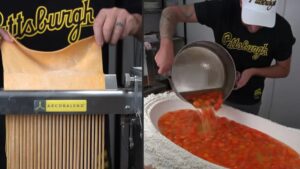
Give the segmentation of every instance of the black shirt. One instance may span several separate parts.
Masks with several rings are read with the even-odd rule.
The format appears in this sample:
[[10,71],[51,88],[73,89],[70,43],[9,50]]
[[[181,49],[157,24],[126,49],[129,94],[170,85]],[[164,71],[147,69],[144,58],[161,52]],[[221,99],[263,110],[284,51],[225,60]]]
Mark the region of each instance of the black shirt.
[[[250,33],[242,22],[241,17],[241,10],[239,0],[212,0],[200,3],[196,3],[194,6],[198,22],[212,28],[215,37],[215,41],[223,46],[232,56],[236,66],[237,71],[241,73],[246,69],[254,67],[257,68],[269,67],[273,59],[280,61],[288,59],[291,55],[292,51],[292,47],[295,41],[290,25],[284,18],[277,14],[276,17],[276,25],[272,28],[268,28],[264,27],[255,33]],[[254,104],[260,101],[264,87],[264,83],[265,77],[253,76],[246,85],[238,90],[234,90],[229,97],[228,100],[239,104]]]
[[94,18],[102,6],[113,6],[107,2],[103,4],[103,1],[91,0],[62,1],[58,0],[45,1],[39,0],[29,1],[11,0],[1,1],[1,4],[6,4],[0,6],[1,23],[1,27],[9,32],[24,45],[32,49],[44,51],[54,51],[65,47],[71,43],[73,43],[82,38],[92,35],[93,33],[92,27]]
[[[9,32],[24,45],[31,49],[43,51],[52,51],[61,49],[83,38],[93,35],[93,24],[94,20],[101,8],[110,8],[115,6],[127,9],[131,13],[142,13],[142,0],[74,0],[70,1],[56,0],[31,0],[27,1],[15,0],[0,0],[0,24],[1,28],[6,30]],[[104,72],[107,72],[108,58],[108,49],[106,44],[103,48],[103,62]],[[0,77],[0,84],[2,84],[2,77]],[[0,64],[2,67],[2,60]]]

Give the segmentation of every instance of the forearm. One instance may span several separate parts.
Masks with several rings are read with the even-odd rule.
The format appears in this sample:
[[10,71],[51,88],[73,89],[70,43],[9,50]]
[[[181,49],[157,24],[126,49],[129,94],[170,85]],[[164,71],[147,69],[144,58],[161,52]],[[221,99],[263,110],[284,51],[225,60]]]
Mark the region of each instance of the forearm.
[[196,22],[197,18],[195,12],[194,5],[186,5],[184,6],[177,6],[169,7],[165,9],[164,10],[161,17],[160,24],[160,48],[155,57],[155,60],[159,68],[158,73],[161,74],[166,74],[171,68],[173,63],[174,57],[173,44],[172,37],[174,33],[175,29],[176,26],[178,22]]
[[160,21],[160,35],[161,39],[165,38],[170,39],[172,39],[173,34],[174,36],[176,25],[180,22],[195,22],[198,20],[197,19],[193,5],[186,5],[184,6],[176,6],[168,7],[163,10],[162,15]]
[[173,33],[174,35],[175,28],[178,22],[176,15],[177,15],[174,9],[174,7],[168,7],[163,10],[162,15],[160,21],[160,35],[161,39],[172,39]]
[[242,72],[240,77],[237,77],[236,88],[237,89],[238,89],[246,85],[250,79],[251,77],[256,76],[271,78],[282,78],[288,76],[290,68],[290,58],[283,61],[276,61],[276,64],[272,66],[263,68],[249,68],[245,70]]
[[253,76],[260,76],[270,78],[282,78],[287,77],[289,73],[289,69],[287,68],[282,67],[277,65],[274,65],[269,67],[263,68],[250,68],[252,72]]

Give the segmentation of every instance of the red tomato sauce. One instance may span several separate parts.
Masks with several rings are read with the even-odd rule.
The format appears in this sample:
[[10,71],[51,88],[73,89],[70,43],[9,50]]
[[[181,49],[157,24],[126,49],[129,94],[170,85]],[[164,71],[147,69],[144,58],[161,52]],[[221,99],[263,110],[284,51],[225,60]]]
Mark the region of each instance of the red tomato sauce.
[[236,122],[227,119],[223,117],[216,117],[211,109],[203,109],[201,114],[199,111],[185,109],[166,113],[159,120],[158,125],[162,134],[178,145],[195,155],[213,163],[233,169],[300,169],[300,158],[299,154],[284,144],[259,131],[242,125]]
[[199,108],[205,108],[212,107],[216,110],[218,110],[221,106],[223,102],[223,92],[220,90],[210,90],[212,91],[200,92],[186,93],[182,93],[182,95],[188,102],[192,103],[194,107]]

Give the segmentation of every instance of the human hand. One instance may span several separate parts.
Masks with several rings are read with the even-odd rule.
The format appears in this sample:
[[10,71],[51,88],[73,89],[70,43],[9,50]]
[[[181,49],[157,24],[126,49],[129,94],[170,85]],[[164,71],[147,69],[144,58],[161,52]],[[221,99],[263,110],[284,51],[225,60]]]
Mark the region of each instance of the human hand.
[[174,59],[173,43],[172,40],[168,39],[162,39],[161,41],[160,48],[155,57],[155,59],[156,63],[159,68],[158,73],[162,75],[166,75],[170,70],[172,66]]
[[235,90],[237,90],[245,86],[254,74],[254,69],[252,68],[250,68],[245,70],[240,74],[238,71],[237,75],[236,86]]
[[111,8],[101,9],[95,19],[93,27],[94,33],[96,40],[97,43],[102,46],[105,42],[107,43],[116,44],[118,40],[122,39],[127,36],[131,35],[136,36],[142,36],[142,16],[139,14],[132,14],[128,13],[128,11],[124,9],[113,7],[115,8]]
[[14,41],[12,39],[6,31],[0,28],[0,42],[1,44],[2,40],[4,40],[11,43]]

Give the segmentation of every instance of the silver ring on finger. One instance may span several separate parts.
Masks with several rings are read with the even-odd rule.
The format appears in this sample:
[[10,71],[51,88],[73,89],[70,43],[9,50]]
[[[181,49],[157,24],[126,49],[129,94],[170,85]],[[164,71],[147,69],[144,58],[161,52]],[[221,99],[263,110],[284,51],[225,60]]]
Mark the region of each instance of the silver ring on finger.
[[122,22],[116,22],[115,26],[118,27],[124,28],[122,27],[124,27],[124,23]]

